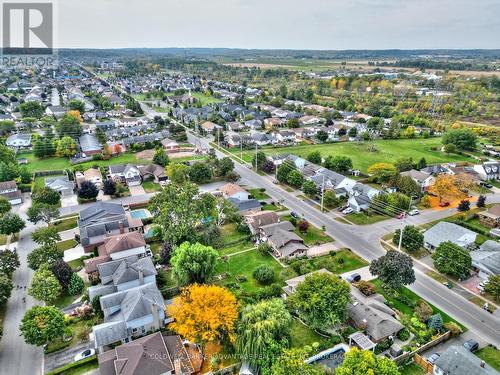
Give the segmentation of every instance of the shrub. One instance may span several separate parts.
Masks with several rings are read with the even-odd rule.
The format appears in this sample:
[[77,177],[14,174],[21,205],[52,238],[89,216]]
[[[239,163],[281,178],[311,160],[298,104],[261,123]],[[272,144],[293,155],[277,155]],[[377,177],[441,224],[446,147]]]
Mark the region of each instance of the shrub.
[[297,226],[300,232],[303,233],[307,233],[307,232],[309,228],[309,222],[308,222],[305,220],[300,220],[297,224]]
[[258,249],[259,253],[261,253],[263,255],[268,255],[271,250],[272,250],[270,245],[266,243],[261,243],[260,245],[259,243]]
[[390,347],[392,344],[390,340],[386,339],[378,343],[377,344],[374,351],[376,353],[374,354],[379,354],[390,348]]
[[443,327],[443,320],[440,314],[439,313],[434,315],[433,315],[428,319],[427,324],[428,328],[432,329],[436,331],[441,331]]
[[427,302],[423,300],[419,300],[416,304],[414,311],[414,312],[416,316],[420,322],[425,322],[431,317],[432,313],[432,308]]
[[73,273],[71,277],[70,282],[68,286],[68,293],[71,295],[77,295],[81,293],[85,287],[83,279],[77,274]]
[[360,290],[361,294],[362,292],[365,296],[369,296],[375,294],[376,290],[375,291],[375,286],[369,282],[364,280],[360,280],[355,286]]
[[265,265],[261,265],[255,269],[253,273],[253,277],[261,284],[262,284],[266,285],[271,283],[274,279],[274,270],[269,266]]
[[443,326],[446,331],[450,331],[452,336],[454,337],[459,335],[462,333],[462,329],[459,325],[454,322],[448,322],[443,324]]
[[404,327],[397,335],[398,339],[402,340],[400,341],[405,341],[409,339],[410,335],[410,332],[405,328]]

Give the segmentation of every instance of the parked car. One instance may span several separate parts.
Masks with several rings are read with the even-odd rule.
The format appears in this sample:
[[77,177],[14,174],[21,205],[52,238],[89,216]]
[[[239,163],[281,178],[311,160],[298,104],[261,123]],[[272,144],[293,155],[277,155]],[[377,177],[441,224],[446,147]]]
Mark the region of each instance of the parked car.
[[348,207],[341,212],[344,214],[349,214],[355,211],[350,207]]
[[354,273],[346,277],[346,281],[350,282],[348,283],[359,282],[361,279],[361,275],[357,273]]
[[95,350],[93,349],[87,349],[77,354],[74,358],[74,362],[77,362],[84,359],[92,356],[95,355]]
[[418,209],[413,209],[411,210],[407,213],[411,216],[419,215],[420,213]]
[[299,219],[300,217],[295,211],[291,211],[290,213],[290,217],[291,216],[296,219]]
[[279,184],[279,181],[275,179],[271,182],[273,182],[273,184]]
[[406,217],[406,213],[404,212],[401,213],[396,216],[397,219],[404,219]]
[[440,356],[440,354],[438,353],[433,353],[433,354],[426,358],[427,362],[431,364],[434,364],[436,361]]
[[470,339],[465,342],[464,341],[463,347],[472,352],[476,351],[479,347],[479,346],[478,342],[472,339]]
[[493,187],[490,183],[484,182],[480,182],[480,185],[486,188],[491,189]]
[[338,211],[342,212],[343,211],[347,208],[349,207],[346,205],[344,206],[342,206],[338,208]]
[[447,202],[442,202],[438,205],[441,207],[446,207],[450,205],[450,202],[449,202],[445,201]]

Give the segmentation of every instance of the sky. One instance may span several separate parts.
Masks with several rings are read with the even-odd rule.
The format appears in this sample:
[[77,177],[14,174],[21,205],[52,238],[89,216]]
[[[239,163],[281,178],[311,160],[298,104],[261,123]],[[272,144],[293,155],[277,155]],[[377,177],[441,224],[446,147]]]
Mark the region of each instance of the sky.
[[119,48],[170,47],[192,48],[199,47],[277,49],[316,49],[331,50],[354,49],[428,49],[449,48],[453,49],[500,48],[500,0],[254,0],[57,0],[57,45],[62,48]]

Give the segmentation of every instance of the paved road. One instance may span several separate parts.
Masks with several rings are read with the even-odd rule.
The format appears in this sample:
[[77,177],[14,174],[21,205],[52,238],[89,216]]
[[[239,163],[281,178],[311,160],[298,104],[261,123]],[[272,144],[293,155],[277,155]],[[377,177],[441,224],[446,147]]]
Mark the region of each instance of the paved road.
[[[11,296],[8,300],[4,323],[4,334],[0,344],[0,375],[34,375],[42,373],[43,352],[41,348],[26,344],[20,334],[19,329],[19,325],[26,310],[38,303],[26,293],[31,281],[33,271],[28,268],[26,259],[29,252],[37,246],[31,239],[31,233],[36,227],[27,221],[27,227],[21,232],[18,244],[16,245],[20,260],[20,266],[15,272],[13,276],[14,289]],[[25,194],[25,201],[21,206],[13,208],[20,216],[26,220],[25,212],[31,203],[29,196]],[[16,289],[16,285],[26,286],[26,289]],[[24,296],[26,298],[26,302],[21,301]]]
[[[400,226],[399,221],[391,220],[379,226],[359,226],[343,224],[335,220],[327,214],[321,212],[273,183],[271,177],[259,175],[245,165],[236,163],[235,169],[246,183],[265,188],[267,193],[275,200],[281,200],[285,206],[299,214],[313,224],[319,227],[324,225],[327,233],[345,246],[351,249],[366,260],[371,261],[385,254],[385,250],[379,245],[379,238],[386,232]],[[496,346],[500,346],[500,320],[465,299],[425,274],[426,269],[415,263],[416,282],[408,287],[413,291],[465,325],[477,335]],[[435,214],[438,218],[445,217],[451,213],[445,210],[434,213],[423,213],[420,218],[412,218],[408,220],[433,220]],[[206,139],[200,138],[199,142],[205,147],[211,147]],[[188,140],[192,143],[196,142],[194,134],[188,134]],[[498,200],[498,196],[488,198],[490,202]],[[222,152],[218,152],[218,156],[224,156]]]

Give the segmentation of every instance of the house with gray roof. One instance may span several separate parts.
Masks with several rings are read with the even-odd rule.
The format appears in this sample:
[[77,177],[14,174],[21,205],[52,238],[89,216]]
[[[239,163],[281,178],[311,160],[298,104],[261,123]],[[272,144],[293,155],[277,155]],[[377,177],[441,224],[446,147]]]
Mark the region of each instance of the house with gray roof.
[[478,275],[481,279],[486,281],[491,276],[500,275],[500,243],[492,240],[488,240],[482,244],[479,249],[471,252],[472,264],[473,269],[478,272]]
[[113,180],[123,182],[130,186],[136,186],[141,184],[141,174],[139,169],[137,166],[130,164],[119,164],[117,165],[110,165],[109,168],[110,175]]
[[433,226],[424,233],[424,247],[430,251],[434,251],[441,243],[449,241],[465,249],[470,248],[475,242],[477,235],[477,233],[456,224],[442,221]]
[[97,138],[93,135],[89,134],[83,134],[83,135],[79,137],[79,143],[81,152],[86,154],[87,155],[92,155],[102,153],[103,149],[101,144]]
[[5,144],[9,147],[18,149],[19,148],[27,148],[31,147],[31,134],[20,133],[16,133],[9,136],[6,141]]
[[281,228],[277,228],[272,231],[273,234],[266,240],[273,250],[273,253],[279,258],[292,258],[306,255],[308,248],[304,243],[303,239],[295,233],[291,231]]
[[166,318],[164,301],[160,292],[154,283],[148,283],[129,289],[106,295],[100,298],[100,303],[104,316],[104,323],[97,325],[93,327],[93,334],[96,348],[101,352],[103,347],[118,342],[126,343],[134,337],[141,336],[150,331],[156,331],[161,328],[167,323]]
[[74,184],[72,180],[71,182],[66,174],[65,176],[53,177],[49,177],[45,178],[45,187],[51,188],[51,189],[56,191],[62,196],[69,196],[73,195],[74,191]]
[[228,198],[228,202],[229,200],[237,209],[240,214],[243,214],[252,211],[260,211],[261,209],[261,205],[259,201],[255,199],[249,199],[243,200],[236,198]]
[[439,358],[435,361],[433,369],[433,375],[500,375],[500,373],[487,364],[478,357],[462,346],[450,346],[447,350],[440,354]]

